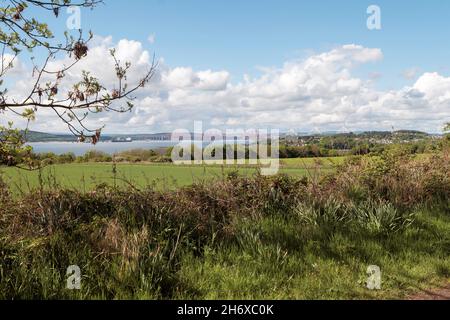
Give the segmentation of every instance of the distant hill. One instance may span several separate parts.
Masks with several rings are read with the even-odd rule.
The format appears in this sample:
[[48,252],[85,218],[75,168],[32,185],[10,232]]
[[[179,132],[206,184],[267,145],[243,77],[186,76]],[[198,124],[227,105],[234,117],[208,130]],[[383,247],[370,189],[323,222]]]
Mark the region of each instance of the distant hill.
[[[26,135],[26,139],[28,143],[45,142],[73,142],[78,141],[76,137],[70,134],[56,134],[46,133],[34,131],[28,131]],[[156,134],[134,134],[112,135],[105,135],[101,137],[101,141],[111,141],[115,138],[121,137],[126,138],[132,138],[133,141],[152,140],[158,141],[161,140],[170,140],[172,134],[168,133],[160,133]]]
[[[73,142],[77,140],[73,135],[56,134],[52,134],[34,131],[28,131],[26,134],[26,138],[27,142]],[[26,132],[22,132],[23,135]]]
[[[431,135],[425,132],[410,130],[400,130],[395,132],[387,131],[378,131],[356,132],[343,133],[327,132],[319,134],[314,134],[298,133],[296,136],[300,138],[309,138],[332,137],[364,138],[383,139],[408,140],[425,139],[431,137]],[[73,142],[77,140],[77,138],[69,134],[55,134],[32,131],[27,132],[27,141],[32,143],[35,142]],[[101,141],[111,141],[116,138],[130,138],[134,141],[152,140],[155,141],[166,141],[171,139],[171,133],[158,133],[154,134],[121,134],[105,135],[101,137]],[[281,134],[282,139],[289,134]]]
[[326,132],[318,134],[297,134],[297,137],[302,137],[306,138],[311,137],[318,137],[316,138],[325,137],[336,137],[359,138],[393,138],[409,140],[420,139],[424,139],[432,136],[425,132],[410,130],[400,130],[398,131],[364,131],[343,133],[331,132]]

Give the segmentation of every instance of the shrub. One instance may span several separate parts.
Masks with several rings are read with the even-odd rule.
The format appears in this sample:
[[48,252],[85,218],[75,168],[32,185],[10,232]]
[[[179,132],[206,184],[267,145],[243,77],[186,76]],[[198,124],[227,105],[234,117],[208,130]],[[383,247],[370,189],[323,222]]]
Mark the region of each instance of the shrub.
[[442,153],[418,159],[399,153],[388,152],[381,156],[375,156],[354,158],[348,161],[338,169],[338,173],[332,176],[327,183],[320,186],[324,198],[332,196],[344,202],[348,200],[364,201],[368,199],[388,201],[400,208],[411,208],[418,204],[445,201],[450,198],[450,161],[447,153]]
[[298,217],[300,222],[312,226],[319,227],[325,231],[333,232],[338,228],[344,228],[352,219],[350,212],[346,206],[334,200],[330,200],[322,204],[309,205],[301,203],[296,207],[295,212]]
[[152,160],[153,158],[158,156],[158,152],[157,154],[154,150],[138,149],[135,149],[131,150],[120,152],[115,155],[115,158],[119,158],[121,161],[132,162],[147,162]]
[[369,201],[365,203],[354,206],[351,211],[359,227],[366,230],[370,233],[381,234],[390,234],[396,232],[403,231],[413,223],[414,219],[414,214],[403,214],[390,203],[374,202]]
[[319,204],[309,205],[301,202],[296,208],[295,211],[300,223],[311,226],[318,227],[322,232],[330,234],[340,230],[359,233],[381,234],[385,235],[403,231],[413,223],[415,217],[411,214],[406,214],[395,208],[392,204],[388,203],[368,201],[363,203],[356,204],[352,203],[347,204],[343,204],[334,200],[330,200],[323,204]]
[[82,162],[112,162],[112,157],[108,154],[104,152],[100,151],[90,150],[92,151],[88,151],[82,158]]

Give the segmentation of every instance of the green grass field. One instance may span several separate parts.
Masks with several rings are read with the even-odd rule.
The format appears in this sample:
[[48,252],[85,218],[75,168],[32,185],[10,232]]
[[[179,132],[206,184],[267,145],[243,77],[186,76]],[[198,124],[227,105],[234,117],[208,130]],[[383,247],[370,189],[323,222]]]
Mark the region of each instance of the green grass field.
[[[249,166],[187,165],[159,164],[118,164],[115,175],[113,171],[114,166],[110,163],[89,163],[87,164],[73,164],[55,165],[44,168],[41,172],[37,171],[27,171],[15,168],[0,168],[4,180],[11,188],[15,194],[32,190],[38,187],[41,181],[44,186],[49,187],[60,186],[66,188],[74,188],[80,190],[90,190],[97,185],[102,184],[125,186],[130,183],[137,187],[154,186],[161,189],[168,189],[190,185],[196,182],[209,181],[222,178],[231,172],[236,171],[243,175],[257,174],[258,168]],[[323,159],[286,159],[281,161],[280,173],[296,176],[304,176],[315,175],[331,171],[336,164],[342,162],[344,158],[325,158]]]
[[[212,180],[219,179],[236,170],[242,175],[253,175],[258,168],[247,166],[177,166],[170,164],[118,164],[114,175],[113,164],[74,164],[50,166],[40,171],[29,172],[11,168],[0,168],[3,177],[16,194],[10,198],[6,192],[0,194],[0,251],[7,254],[0,254],[0,299],[315,299],[403,299],[422,291],[448,286],[450,275],[449,163],[447,154],[423,159],[423,166],[409,158],[361,160],[337,171],[334,179],[322,179],[317,183],[303,183],[281,176],[266,180],[256,175],[248,180],[235,175],[215,185]],[[332,170],[346,158],[282,160],[280,172],[293,176],[319,177]],[[75,263],[82,272],[82,289],[78,291],[67,290],[67,267]],[[381,271],[381,290],[371,290],[367,288],[369,266],[378,266]],[[191,184],[197,181],[208,182],[171,193],[134,189],[154,184],[156,188],[167,189]],[[113,185],[115,175],[117,184],[126,187],[120,190],[99,189],[91,193],[83,193],[102,183]],[[366,173],[379,163],[390,167],[368,181]],[[21,197],[20,193],[39,187],[40,183],[54,192],[35,192]]]
[[322,168],[332,168],[338,165],[343,163],[346,159],[346,157],[327,157],[325,158],[303,158],[281,159],[280,162],[282,167],[291,168],[299,168],[297,167],[306,168],[314,168],[318,166]]

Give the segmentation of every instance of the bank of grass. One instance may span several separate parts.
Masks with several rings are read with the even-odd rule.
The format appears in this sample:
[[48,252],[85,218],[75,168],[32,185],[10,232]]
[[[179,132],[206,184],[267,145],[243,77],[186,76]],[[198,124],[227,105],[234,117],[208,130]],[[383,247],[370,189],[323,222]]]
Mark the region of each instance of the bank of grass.
[[[0,299],[214,299],[332,299],[401,298],[418,290],[441,285],[450,278],[450,165],[448,153],[444,152],[425,159],[412,159],[404,155],[387,154],[380,157],[351,158],[334,172],[317,177],[311,175],[263,177],[257,174],[241,175],[233,171],[214,181],[202,181],[177,189],[161,190],[150,187],[139,189],[130,185],[113,187],[103,184],[90,191],[63,188],[41,189],[21,197],[13,197],[4,184],[0,189]],[[82,273],[82,289],[77,291],[66,290],[66,270],[69,265],[79,265]],[[368,265],[378,265],[382,271],[382,291],[366,290]]]
[[[179,273],[182,282],[188,283],[191,290],[177,293],[177,298],[208,299],[401,299],[415,292],[440,286],[450,280],[450,215],[438,209],[418,209],[415,213],[415,223],[405,232],[387,236],[369,234],[358,231],[350,232],[341,230],[328,235],[318,228],[306,228],[293,219],[266,218],[256,223],[252,221],[239,221],[238,243],[231,245],[220,245],[216,248],[206,247],[201,258],[191,254],[183,256]],[[367,268],[371,265],[378,265],[382,271],[382,290],[367,290],[366,285],[368,277]]]

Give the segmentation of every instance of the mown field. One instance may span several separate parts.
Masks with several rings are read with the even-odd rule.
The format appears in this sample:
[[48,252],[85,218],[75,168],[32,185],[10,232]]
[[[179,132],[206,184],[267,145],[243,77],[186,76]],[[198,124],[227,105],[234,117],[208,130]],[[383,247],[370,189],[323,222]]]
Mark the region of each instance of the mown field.
[[[254,174],[258,171],[257,167],[247,166],[191,165],[155,164],[150,163],[138,164],[119,164],[115,166],[111,163],[89,163],[85,164],[65,164],[48,166],[41,170],[27,171],[15,168],[0,168],[6,183],[10,185],[14,194],[18,194],[22,192],[28,192],[42,185],[46,187],[60,187],[88,191],[100,184],[106,184],[110,186],[126,186],[130,184],[139,188],[150,186],[160,189],[172,189],[193,184],[193,183],[220,179],[232,172],[237,172],[241,175],[246,176]],[[280,172],[295,177],[315,175],[334,170],[335,166],[343,162],[346,158],[325,158],[321,159],[285,159],[280,162]]]

